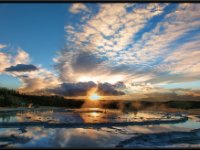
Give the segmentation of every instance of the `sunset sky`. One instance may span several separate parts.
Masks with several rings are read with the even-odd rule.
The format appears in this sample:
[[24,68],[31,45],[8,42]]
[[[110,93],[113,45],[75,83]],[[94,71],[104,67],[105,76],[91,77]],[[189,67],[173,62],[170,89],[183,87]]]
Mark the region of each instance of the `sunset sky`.
[[14,88],[26,93],[37,93],[58,94],[66,96],[84,96],[92,88],[96,88],[100,95],[117,96],[132,96],[145,98],[144,95],[157,95],[162,94],[164,97],[181,95],[194,97],[200,95],[200,4],[182,3],[117,3],[70,3],[50,4],[40,3],[24,4],[20,3],[16,4],[6,4],[0,3],[0,87]]

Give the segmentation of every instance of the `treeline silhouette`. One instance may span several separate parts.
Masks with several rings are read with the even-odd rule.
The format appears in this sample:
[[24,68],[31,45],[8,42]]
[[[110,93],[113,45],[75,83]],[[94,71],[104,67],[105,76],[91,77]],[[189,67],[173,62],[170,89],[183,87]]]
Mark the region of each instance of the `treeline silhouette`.
[[28,107],[31,103],[34,107],[43,106],[49,106],[62,107],[75,108],[79,108],[83,105],[84,101],[84,100],[65,99],[64,97],[60,96],[54,96],[36,95],[28,95],[21,93],[20,93],[17,91],[4,88],[0,88],[0,107]]
[[191,100],[185,101],[168,101],[164,102],[146,101],[121,101],[115,100],[117,101],[102,101],[101,107],[111,109],[121,109],[123,111],[133,111],[146,109],[151,108],[157,109],[168,108],[185,109],[185,110],[190,109],[200,109],[200,101],[189,101]]
[[[13,90],[4,88],[0,88],[0,107],[27,107],[31,105],[35,106],[33,107],[44,106],[65,107],[68,108],[81,108],[85,101],[85,100],[81,99],[77,100],[71,99],[67,99],[62,96],[55,96],[35,95],[28,95],[23,93],[19,93],[18,91]],[[200,101],[189,101],[191,100],[185,101],[169,101],[165,102],[145,101],[140,101],[110,100],[103,100],[99,101],[99,107],[109,109],[119,109],[125,112],[130,111],[134,111],[151,108],[152,107],[156,109],[165,108],[189,109],[199,109],[200,107]]]

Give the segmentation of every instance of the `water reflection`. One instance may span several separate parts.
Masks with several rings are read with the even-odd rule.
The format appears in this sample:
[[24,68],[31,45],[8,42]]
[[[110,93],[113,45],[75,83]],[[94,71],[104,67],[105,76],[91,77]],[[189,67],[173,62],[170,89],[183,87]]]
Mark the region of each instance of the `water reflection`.
[[[119,127],[105,128],[93,129],[75,128],[67,129],[63,128],[55,129],[52,128],[48,129],[40,127],[35,127],[27,128],[27,133],[21,133],[17,130],[7,130],[7,133],[0,129],[0,137],[2,136],[7,137],[7,147],[11,148],[14,147],[18,148],[22,147],[24,148],[39,147],[48,148],[52,147],[57,148],[69,148],[92,147],[115,147],[119,142],[130,138],[131,137],[138,136],[142,133],[144,134],[168,132],[177,131],[189,131],[189,129],[185,128],[178,127],[174,127],[170,125],[154,125],[150,126],[137,126]],[[12,141],[9,139],[13,139]]]
[[[37,127],[15,128],[0,128],[0,147],[16,148],[20,147],[27,148],[37,147],[50,148],[59,148],[72,147],[70,148],[79,147],[115,147],[119,142],[141,134],[160,133],[164,132],[179,131],[189,131],[195,128],[199,128],[200,123],[193,119],[186,122],[178,124],[158,125],[131,126],[118,127],[114,126],[108,127],[88,128],[84,128],[84,126],[80,128],[46,128],[35,126]],[[95,109],[91,109],[71,110],[61,109],[53,110],[49,109],[44,111],[20,111],[5,113],[0,112],[0,122],[17,122],[32,121],[45,122],[70,123],[75,122],[90,123],[111,122],[120,121],[118,122],[131,121],[139,121],[161,119],[175,119],[178,117],[176,115],[168,114],[157,112],[145,112],[139,111],[130,113],[124,113],[120,111],[113,110]]]
[[110,122],[116,121],[116,119],[119,114],[119,112],[117,111],[103,111],[97,110],[99,111],[95,110],[90,110],[88,111],[79,111],[79,115],[80,115],[84,122],[85,123],[95,123]]
[[93,108],[94,109],[65,110],[67,109],[49,110],[45,110],[19,111],[15,111],[7,113],[3,112],[0,113],[0,122],[38,122],[59,123],[99,123],[120,122],[138,122],[154,120],[164,120],[177,119],[181,117],[176,115],[166,113],[152,112],[139,112],[138,110],[134,110],[130,112],[125,113],[118,110],[108,110],[96,108],[97,109]]
[[14,147],[18,148],[21,147],[25,148],[34,147],[40,147],[47,148],[52,147],[57,148],[72,147],[70,148],[76,147],[74,148],[87,147],[114,147],[120,140],[125,139],[126,139],[123,135],[119,136],[113,135],[106,131],[93,129],[85,129],[81,128],[71,129],[63,129],[65,128],[58,129],[30,128],[28,128],[28,132],[25,134],[23,134],[24,138],[31,139],[25,143],[12,143],[7,147],[11,148]]
[[1,112],[0,115],[0,122],[6,122],[17,121],[17,119],[16,112],[8,112],[10,113],[5,112]]

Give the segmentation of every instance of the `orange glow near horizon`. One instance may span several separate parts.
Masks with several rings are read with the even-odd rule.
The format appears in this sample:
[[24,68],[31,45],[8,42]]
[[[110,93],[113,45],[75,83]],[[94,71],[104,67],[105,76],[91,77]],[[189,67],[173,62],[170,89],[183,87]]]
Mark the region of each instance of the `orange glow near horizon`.
[[89,97],[90,100],[99,100],[101,97],[96,93],[92,93]]
[[98,88],[93,88],[89,90],[87,94],[88,99],[90,100],[97,101],[101,99],[101,96],[98,94],[97,89]]

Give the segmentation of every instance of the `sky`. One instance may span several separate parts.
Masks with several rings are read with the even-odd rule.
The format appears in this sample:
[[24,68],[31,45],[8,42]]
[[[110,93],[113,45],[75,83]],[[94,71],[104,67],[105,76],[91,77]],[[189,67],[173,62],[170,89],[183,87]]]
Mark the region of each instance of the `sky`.
[[140,97],[145,98],[151,95],[158,96],[163,95],[166,99],[166,93],[171,99],[174,96],[191,96],[191,99],[200,96],[200,11],[200,4],[184,3],[76,3],[64,3],[60,4],[50,3],[15,3],[1,3],[0,8],[0,87],[4,87],[18,90],[27,93],[34,93],[57,94],[67,96],[82,96],[87,95],[88,91],[95,88],[100,95],[109,96],[136,98]]

